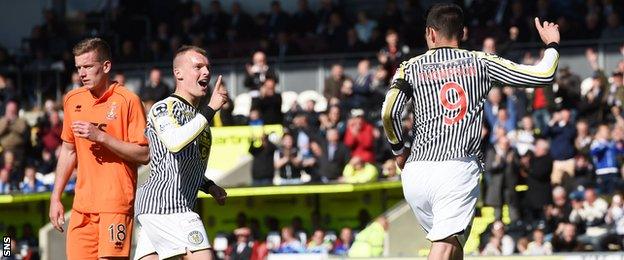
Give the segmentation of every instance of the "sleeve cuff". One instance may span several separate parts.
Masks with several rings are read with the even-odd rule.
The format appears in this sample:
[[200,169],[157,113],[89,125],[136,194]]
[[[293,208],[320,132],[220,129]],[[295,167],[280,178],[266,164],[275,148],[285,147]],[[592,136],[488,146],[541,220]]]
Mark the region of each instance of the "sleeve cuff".
[[205,177],[204,176],[202,184],[199,189],[203,192],[207,194],[209,194],[209,189],[212,185],[213,186],[217,184],[213,181]]
[[550,42],[552,43],[547,44],[547,48],[552,48],[556,50],[557,51],[559,51],[559,43],[554,42]]
[[204,107],[206,108],[199,109],[198,112],[205,117],[208,122],[211,122],[216,112],[216,111],[211,108],[212,107],[206,106]]
[[401,142],[397,144],[391,144],[391,148],[393,153],[395,156],[398,155],[402,154],[405,148],[403,143]]

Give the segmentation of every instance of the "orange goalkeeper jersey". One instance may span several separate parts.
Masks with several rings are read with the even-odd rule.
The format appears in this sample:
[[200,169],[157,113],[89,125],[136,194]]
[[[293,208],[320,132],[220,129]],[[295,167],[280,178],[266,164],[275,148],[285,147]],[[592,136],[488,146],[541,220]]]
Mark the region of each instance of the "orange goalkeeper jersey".
[[77,160],[77,179],[73,209],[85,213],[99,213],[104,212],[133,214],[133,207],[136,187],[137,173],[137,165],[131,162],[127,162],[103,146],[83,138],[75,138],[71,128],[72,122],[79,121],[87,121],[113,137],[123,141],[147,146],[147,140],[144,134],[146,123],[145,114],[139,97],[115,81],[99,99],[93,96],[89,90],[85,88],[74,89],[65,95],[64,102],[64,110],[63,129],[61,138],[66,142],[75,144]]

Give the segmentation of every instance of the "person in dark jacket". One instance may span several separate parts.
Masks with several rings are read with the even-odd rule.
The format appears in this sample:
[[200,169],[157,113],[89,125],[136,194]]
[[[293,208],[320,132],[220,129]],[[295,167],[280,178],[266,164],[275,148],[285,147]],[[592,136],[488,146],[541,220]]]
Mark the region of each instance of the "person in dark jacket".
[[250,241],[251,231],[248,227],[241,227],[234,230],[234,234],[236,237],[236,242],[232,245],[231,254],[229,260],[246,260],[251,259],[253,242]]
[[273,78],[268,78],[263,84],[260,90],[259,96],[252,99],[251,109],[257,109],[260,113],[264,124],[283,124],[283,114],[281,110],[282,102],[281,94],[276,92],[276,82]]
[[347,147],[340,142],[340,138],[338,130],[335,128],[331,128],[327,130],[326,137],[326,141],[321,143],[322,153],[319,157],[319,166],[320,170],[319,173],[321,176],[321,181],[325,183],[337,180],[342,174],[343,168],[349,161],[349,151]]
[[552,168],[551,184],[555,185],[560,185],[567,181],[574,176],[575,160],[574,162],[575,150],[576,126],[571,122],[570,111],[566,109],[562,109],[561,111],[554,113],[552,118],[545,130],[544,135],[551,138],[551,142],[555,144],[551,149],[550,153],[554,161]]
[[517,175],[514,161],[515,157],[514,151],[510,147],[509,141],[505,136],[496,141],[498,142],[487,152],[486,172],[487,188],[485,199],[486,204],[495,208],[495,217],[498,221],[502,219],[502,207],[504,202],[509,205],[511,222],[515,222],[519,219],[519,215],[515,189],[517,182]]
[[259,146],[255,146],[255,140],[252,140],[249,150],[249,153],[253,155],[252,168],[252,185],[257,186],[267,185],[271,185],[274,176],[275,170],[274,166],[273,161],[274,154],[277,148],[274,144],[270,142],[267,135],[263,134],[261,138],[261,142]]
[[552,203],[550,194],[552,190],[550,176],[553,166],[553,159],[549,153],[549,142],[543,139],[538,139],[534,153],[529,162],[528,173],[526,181],[529,190],[526,193],[526,206],[527,214],[525,214],[529,223],[540,220],[544,220],[544,207]]

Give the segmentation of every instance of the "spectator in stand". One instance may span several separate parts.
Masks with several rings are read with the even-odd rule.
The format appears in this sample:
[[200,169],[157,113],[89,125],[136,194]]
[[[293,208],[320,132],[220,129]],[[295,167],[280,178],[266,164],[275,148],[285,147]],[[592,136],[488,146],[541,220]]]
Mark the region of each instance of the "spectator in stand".
[[624,89],[623,72],[617,71],[613,71],[611,78],[611,84],[609,88],[609,94],[607,99],[607,103],[610,107],[615,106],[620,108],[624,107]]
[[578,241],[583,245],[591,245],[593,250],[599,251],[606,250],[602,246],[602,241],[606,236],[607,229],[604,227],[605,221],[605,217],[608,210],[608,203],[603,199],[597,196],[596,191],[591,187],[587,187],[584,192],[584,200],[580,200],[576,199],[572,201],[572,205],[573,209],[570,215],[570,221],[585,230],[585,233],[577,237]]
[[305,249],[301,242],[294,236],[294,232],[292,227],[285,227],[281,229],[281,243],[278,249],[277,248],[277,253],[301,253],[305,252]]
[[[224,38],[226,30],[229,24],[228,23],[230,20],[230,16],[222,8],[220,1],[211,1],[210,6],[210,10],[209,14],[205,17],[206,25],[208,28],[207,35],[207,39],[212,42],[217,41]],[[200,27],[199,30],[206,30]]]
[[253,108],[250,110],[248,124],[250,126],[263,126],[264,124],[264,122],[261,117],[261,114],[258,108]]
[[156,68],[151,68],[148,80],[140,87],[139,95],[144,104],[146,112],[148,111],[154,103],[164,99],[171,93],[170,88],[167,84],[162,81],[162,74],[160,69]]
[[482,249],[481,255],[491,256],[494,255],[503,255],[507,256],[513,254],[515,247],[514,241],[512,237],[505,233],[505,228],[503,223],[499,219],[492,224],[491,235],[490,233],[489,242],[488,242],[483,250]]
[[551,199],[550,192],[552,191],[550,177],[553,165],[553,160],[549,152],[549,144],[547,140],[541,139],[537,139],[535,147],[535,151],[529,162],[528,171],[526,182],[529,188],[525,196],[525,210],[527,211],[524,215],[528,223],[531,223],[545,219],[543,210],[545,206],[551,204]]
[[281,5],[279,1],[271,1],[271,9],[268,15],[267,22],[267,30],[269,34],[269,38],[275,38],[279,31],[280,32],[289,29],[290,25],[290,17],[287,13],[282,10]]
[[539,129],[535,128],[532,117],[530,115],[526,115],[521,119],[520,128],[508,132],[507,137],[510,142],[512,147],[517,151],[519,156],[525,156],[528,152],[532,152],[534,149],[535,138],[539,135]]
[[553,204],[546,205],[545,211],[546,227],[548,232],[554,232],[561,223],[568,222],[568,220],[572,210],[570,203],[567,198],[567,194],[565,189],[560,186],[555,186],[552,191],[552,196]]
[[121,47],[121,52],[119,56],[115,59],[118,63],[122,64],[123,63],[134,63],[139,62],[141,61],[141,57],[139,53],[137,53],[134,42],[130,40],[124,40]]
[[[503,108],[499,108],[497,114],[497,116],[492,127],[492,129],[502,128],[503,129],[505,134],[509,132],[514,130],[516,126],[516,120],[513,111],[508,111],[507,109]],[[498,140],[496,135],[492,135],[490,139],[490,143],[494,143]],[[513,106],[507,106],[511,108]]]
[[329,129],[334,128],[338,130],[339,139],[341,139],[344,134],[346,127],[346,125],[342,118],[341,110],[339,106],[334,105],[330,106],[326,114],[319,115],[320,127],[320,134],[326,136],[326,133]]
[[4,169],[0,169],[0,194],[8,194],[13,191],[16,190],[15,185],[11,182],[10,177],[10,173],[8,170]]
[[248,227],[240,227],[234,230],[234,234],[236,238],[234,245],[232,245],[232,251],[230,257],[225,259],[234,260],[246,260],[251,259],[253,242],[250,241],[251,231]]
[[343,174],[341,181],[347,183],[367,183],[376,181],[378,176],[378,171],[376,167],[372,164],[364,161],[358,156],[353,156],[350,160],[348,164],[344,167]]
[[318,230],[315,230],[309,242],[308,241],[306,252],[313,253],[317,253],[326,254],[332,251],[332,244],[328,241],[325,240],[325,231],[321,229],[316,229]]
[[251,109],[257,109],[260,113],[260,115],[264,124],[283,124],[284,116],[281,110],[282,104],[282,98],[280,93],[276,92],[276,86],[277,82],[272,78],[267,78],[263,83],[259,91],[259,96],[252,98],[252,102]]
[[576,252],[581,251],[582,247],[580,243],[577,240],[576,226],[570,223],[564,222],[559,225],[554,233],[552,241],[554,252]]
[[315,130],[315,131],[319,129],[320,125],[319,117],[320,117],[319,113],[315,110],[316,101],[314,99],[310,99],[305,101],[302,109],[302,112],[305,116],[306,117],[311,128]]
[[604,28],[601,34],[601,39],[613,39],[624,38],[624,25],[622,25],[620,17],[616,12],[612,12],[607,18],[606,20],[607,24],[606,28]]
[[55,171],[57,160],[56,155],[55,155],[57,151],[61,151],[58,149],[54,151],[49,151],[45,149],[43,149],[41,153],[41,160],[38,162],[37,167],[37,172],[46,175]]
[[[512,115],[515,115],[514,108],[512,103],[508,103],[504,107],[503,98],[503,91],[499,88],[492,88],[488,94],[488,98],[484,106],[484,115],[487,122],[490,125],[491,129],[495,129],[498,121],[499,110],[507,108],[509,110],[506,112],[511,112]],[[513,121],[514,123],[513,127],[507,131],[510,131],[515,128],[515,119],[513,120],[505,120],[505,123],[499,125],[507,127],[507,121]]]
[[333,12],[329,17],[329,20],[327,26],[323,32],[321,33],[324,38],[326,43],[328,47],[328,52],[342,52],[346,51],[347,34],[348,28],[345,24],[344,19],[341,14],[337,12]]
[[395,30],[391,29],[386,32],[386,44],[379,52],[377,56],[380,64],[384,66],[387,70],[393,74],[396,70],[401,62],[406,58],[410,51],[409,47],[400,43],[398,34]]
[[73,71],[70,77],[70,82],[65,88],[65,93],[71,90],[76,89],[82,86],[79,74],[78,75],[77,71]]
[[581,154],[588,155],[590,151],[590,147],[593,139],[591,135],[590,136],[589,126],[587,122],[583,120],[581,120],[576,123],[577,134],[575,140],[575,147],[577,151]]
[[540,229],[535,229],[533,232],[533,241],[529,243],[527,247],[527,251],[523,254],[525,255],[538,256],[547,255],[551,255],[553,252],[552,244],[548,241],[544,241],[544,233],[545,232]]
[[353,242],[353,234],[352,229],[348,227],[343,227],[345,228],[342,228],[339,236],[337,240],[334,242],[333,249],[331,253],[335,255],[339,255],[344,256],[348,253],[350,247]]
[[61,139],[62,125],[59,114],[57,110],[53,110],[53,111],[46,113],[46,120],[43,121],[40,126],[39,139],[44,149],[49,152],[54,153],[59,146],[61,145],[62,141]]
[[326,141],[321,143],[321,154],[318,159],[319,161],[319,172],[322,183],[327,183],[339,179],[342,175],[343,170],[349,161],[349,149],[339,140],[339,131],[335,128],[331,128],[327,130],[326,137]]
[[386,240],[387,232],[389,225],[387,218],[384,216],[382,216],[377,218],[374,222],[367,226],[356,235],[354,241],[349,249],[348,254],[349,258],[362,257],[380,257],[384,251],[384,241]]
[[551,138],[551,143],[558,144],[551,147],[551,155],[554,160],[552,168],[552,174],[550,178],[553,185],[559,185],[568,180],[569,178],[574,176],[574,160],[575,150],[574,143],[576,135],[576,129],[574,125],[571,121],[571,116],[570,111],[566,109],[562,109],[561,111],[554,113],[552,118],[544,132],[544,135]]
[[388,159],[383,163],[382,168],[382,177],[390,181],[398,181],[400,180],[399,169],[394,159]]
[[330,76],[325,79],[324,84],[323,96],[329,101],[333,98],[337,98],[340,99],[340,91],[342,87],[343,83],[346,78],[343,66],[339,64],[333,64],[330,71]]
[[364,59],[359,61],[357,67],[357,71],[358,75],[354,79],[352,88],[353,92],[353,98],[355,108],[362,108],[368,111],[370,107],[371,108],[375,106],[369,103],[369,100],[372,93],[372,86],[373,76],[370,70],[370,60]]
[[365,11],[359,11],[357,14],[357,22],[354,26],[355,29],[359,40],[364,43],[369,43],[371,39],[371,36],[373,31],[377,26],[377,22],[373,20],[369,19],[369,18]]
[[557,90],[554,94],[555,99],[561,102],[557,102],[559,107],[568,109],[572,110],[576,109],[581,95],[580,86],[581,80],[579,76],[573,73],[567,65],[564,65],[559,71],[557,75],[556,83],[558,86]]
[[605,222],[610,226],[607,237],[603,241],[603,248],[608,248],[608,244],[615,244],[620,246],[620,248],[624,247],[624,204],[621,194],[617,194],[612,197],[612,201],[605,218]]
[[594,137],[594,139],[591,145],[590,154],[592,157],[593,163],[596,167],[597,187],[601,194],[611,194],[621,179],[619,173],[619,168],[617,158],[618,155],[624,153],[624,147],[620,144],[616,144],[610,137],[610,130],[608,125],[600,125]]
[[284,31],[277,32],[276,40],[271,49],[269,53],[273,56],[277,56],[278,60],[283,60],[287,56],[300,54],[300,50],[298,45],[293,41],[291,40],[291,36],[288,32]]
[[27,137],[30,133],[30,128],[27,122],[18,116],[19,108],[17,101],[10,101],[6,104],[5,115],[0,120],[0,145],[3,150],[12,152],[18,160],[18,165],[23,157],[29,143],[27,141]]
[[246,65],[247,74],[245,78],[244,83],[245,87],[252,91],[254,90],[258,90],[264,83],[269,78],[274,80],[276,85],[278,81],[277,75],[273,69],[268,66],[265,53],[261,51],[258,51],[253,54],[252,59],[252,63]]
[[262,134],[260,140],[252,139],[250,143],[249,153],[253,155],[252,168],[252,185],[257,186],[263,186],[272,184],[275,171],[273,160],[274,155],[277,148],[272,142],[270,142],[268,137],[266,134]]
[[21,192],[26,193],[31,193],[42,192],[47,191],[47,189],[43,182],[36,177],[36,170],[34,165],[30,164],[25,167],[25,168],[23,181],[19,185]]
[[349,78],[344,80],[340,89],[340,100],[339,105],[343,111],[350,111],[354,109],[361,109],[362,105],[359,102],[363,101],[358,99],[354,92],[353,87],[353,80]]
[[366,51],[369,47],[359,39],[357,33],[356,29],[352,28],[347,31],[347,39],[346,46],[345,48],[351,52],[355,52],[354,53]]
[[373,132],[373,126],[364,119],[364,111],[360,109],[353,109],[351,112],[351,118],[348,122],[344,138],[344,143],[350,150],[351,155],[354,157],[358,157],[365,162],[374,163],[375,155],[374,157],[373,146],[374,139]]
[[494,207],[495,211],[495,219],[502,220],[502,207],[504,203],[509,205],[510,219],[514,223],[520,218],[515,188],[518,181],[517,178],[516,167],[514,161],[514,152],[510,147],[509,140],[505,137],[501,137],[488,152],[486,157],[487,159],[485,177],[487,188],[485,196],[485,203],[490,206]]
[[279,171],[279,175],[281,179],[281,184],[297,184],[301,183],[300,176],[301,178],[301,165],[302,159],[297,149],[294,145],[293,135],[286,133],[282,136],[281,147],[275,151],[273,160],[274,164],[274,168]]
[[296,12],[291,16],[292,22],[293,30],[298,36],[302,37],[306,37],[314,34],[316,28],[317,18],[315,14],[310,9],[307,0],[298,0],[298,8]]
[[254,23],[253,19],[249,14],[242,10],[241,4],[238,2],[233,2],[231,8],[231,12],[229,24],[229,28],[234,31],[237,36],[241,39],[249,39],[254,31]]

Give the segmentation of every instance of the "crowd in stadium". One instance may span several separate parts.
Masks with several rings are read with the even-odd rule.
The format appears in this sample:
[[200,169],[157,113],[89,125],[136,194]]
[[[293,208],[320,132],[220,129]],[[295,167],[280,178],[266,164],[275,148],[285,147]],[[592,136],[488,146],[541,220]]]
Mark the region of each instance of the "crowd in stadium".
[[[213,58],[244,57],[252,54],[245,81],[251,101],[248,116],[232,115],[234,103],[219,113],[218,126],[282,124],[287,130],[278,142],[272,142],[268,136],[257,137],[260,141],[248,150],[254,157],[252,171],[253,185],[347,182],[352,183],[372,182],[382,179],[397,180],[400,176],[381,128],[380,109],[389,80],[400,61],[415,54],[413,50],[423,47],[424,12],[417,1],[388,1],[382,15],[374,17],[363,11],[349,17],[342,2],[322,1],[319,10],[312,10],[301,0],[297,12],[286,13],[275,0],[266,13],[246,14],[239,3],[225,8],[217,1],[211,2],[208,10],[195,2],[157,1],[147,5],[112,1],[97,12],[77,15],[71,19],[59,19],[58,11],[45,11],[45,23],[33,29],[22,55],[11,55],[0,47],[0,144],[2,151],[0,174],[0,194],[51,191],[62,126],[62,113],[56,100],[48,100],[38,113],[20,113],[33,107],[32,91],[26,79],[22,86],[6,72],[16,68],[45,70],[63,65],[65,91],[81,85],[73,70],[70,45],[94,31],[115,43],[116,63],[171,61],[171,54],[182,44],[205,46]],[[568,67],[560,66],[554,88],[529,89],[495,88],[490,92],[484,113],[483,139],[486,168],[483,177],[483,205],[494,207],[496,220],[481,237],[480,254],[487,255],[527,254],[532,255],[624,248],[624,203],[622,199],[624,167],[624,60],[616,68],[600,68],[595,50],[588,49],[585,54],[593,71],[591,77],[583,79]],[[465,8],[468,19],[463,47],[501,55],[529,65],[540,59],[538,54],[513,49],[515,42],[533,42],[537,37],[529,25],[533,15],[558,23],[564,41],[575,39],[624,39],[623,6],[613,1],[474,1]],[[359,60],[356,75],[346,75],[341,64],[333,64],[320,94],[328,103],[326,111],[316,112],[314,99],[283,112],[279,77],[265,57],[346,52],[377,52],[377,60]],[[160,70],[154,68],[138,92],[147,107],[169,94],[172,88],[164,83]],[[351,237],[341,231],[333,246],[327,243],[322,229],[310,234],[311,250],[347,250]],[[281,240],[287,250],[307,251],[297,236],[293,236],[293,228],[281,229]],[[130,14],[145,14],[151,22],[153,35],[145,38]],[[244,244],[253,240],[248,226],[235,230],[231,243]],[[507,205],[511,225],[503,225],[503,205]],[[407,134],[412,123],[408,112],[403,123]],[[123,81],[123,72],[117,72],[116,80]],[[99,18],[103,23],[94,24],[92,18]],[[24,241],[35,239],[25,234]]]

